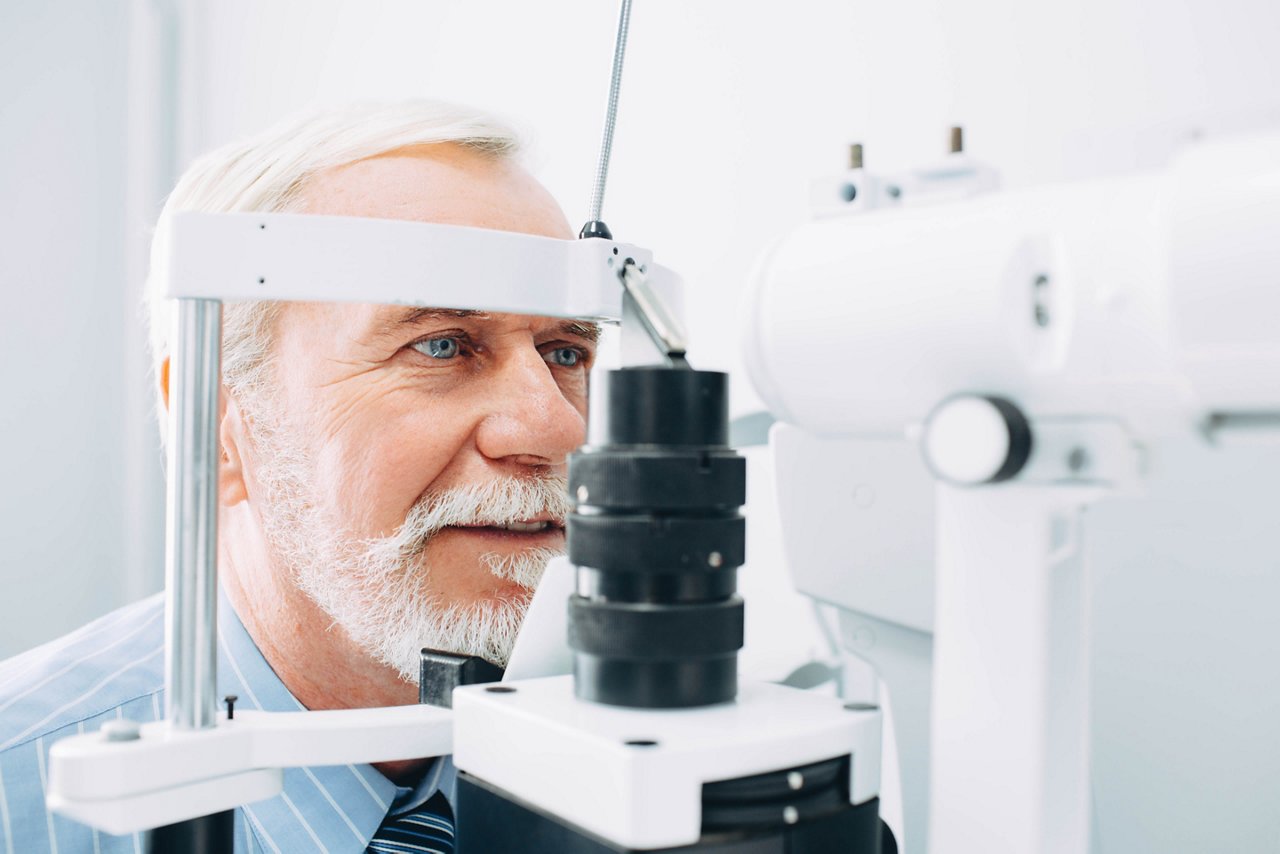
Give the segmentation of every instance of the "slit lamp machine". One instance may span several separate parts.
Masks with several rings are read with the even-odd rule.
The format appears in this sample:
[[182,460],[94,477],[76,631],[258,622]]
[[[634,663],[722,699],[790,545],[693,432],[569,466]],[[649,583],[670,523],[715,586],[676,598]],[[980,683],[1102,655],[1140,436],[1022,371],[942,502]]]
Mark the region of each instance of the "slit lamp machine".
[[[969,157],[957,131],[944,164],[902,175],[870,172],[855,148],[846,172],[812,184],[813,220],[780,237],[760,260],[750,285],[746,369],[776,422],[769,435],[788,567],[800,591],[839,608],[846,637],[869,632],[880,640],[859,654],[878,674],[875,694],[855,700],[738,678],[744,612],[735,574],[745,560],[745,460],[730,447],[726,375],[691,368],[679,308],[679,279],[643,248],[613,239],[600,214],[631,6],[623,1],[592,216],[576,242],[428,223],[284,214],[179,214],[168,250],[168,295],[177,302],[168,470],[166,720],[66,738],[52,749],[48,803],[55,811],[113,834],[148,829],[151,851],[229,851],[228,810],[280,792],[283,768],[452,755],[460,776],[455,812],[459,852],[909,852],[1082,854],[1090,850],[1088,535],[1093,510],[1119,498],[1138,499],[1169,460],[1159,451],[1169,437],[1189,438],[1209,453],[1226,443],[1280,438],[1280,135],[1253,135],[1194,145],[1157,173],[1013,191],[1000,191],[997,171]],[[421,706],[293,713],[220,713],[215,695],[216,495],[221,303],[227,300],[361,301],[621,321],[625,365],[595,379],[590,442],[571,458],[568,562],[551,565],[504,679],[485,663],[424,652]],[[569,674],[539,661],[572,661]]]

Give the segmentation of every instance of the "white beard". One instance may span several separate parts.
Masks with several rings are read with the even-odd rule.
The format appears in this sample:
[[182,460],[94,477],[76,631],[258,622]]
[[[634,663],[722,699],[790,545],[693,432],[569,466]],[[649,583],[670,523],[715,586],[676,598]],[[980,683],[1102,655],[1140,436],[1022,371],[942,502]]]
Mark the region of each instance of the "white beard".
[[494,576],[520,584],[527,592],[522,596],[461,606],[424,593],[424,581],[432,569],[422,559],[429,540],[447,525],[506,524],[548,513],[562,520],[572,508],[564,478],[511,478],[424,494],[409,512],[404,523],[388,537],[361,539],[339,529],[315,507],[314,470],[288,431],[259,422],[253,434],[260,458],[257,479],[266,491],[257,507],[270,546],[301,588],[361,649],[411,683],[419,681],[420,651],[427,648],[479,656],[505,667],[535,588],[549,560],[564,551],[539,548],[513,554],[488,554],[481,559]]

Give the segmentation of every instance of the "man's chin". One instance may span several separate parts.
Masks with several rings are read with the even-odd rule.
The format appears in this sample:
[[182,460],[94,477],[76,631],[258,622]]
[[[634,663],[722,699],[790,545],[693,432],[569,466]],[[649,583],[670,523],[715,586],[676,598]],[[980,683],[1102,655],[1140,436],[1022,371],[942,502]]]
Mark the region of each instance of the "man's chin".
[[562,551],[536,550],[515,555],[503,556],[489,555],[481,560],[493,578],[502,585],[504,594],[516,590],[528,597],[532,597],[541,582],[550,561],[563,555]]
[[527,606],[532,600],[537,586],[532,587],[510,580],[498,578],[495,582],[493,592],[484,601],[495,606],[520,605]]
[[441,589],[448,589],[454,595],[465,595],[468,588],[475,598],[520,599],[527,600],[537,588],[550,561],[565,554],[563,531],[556,530],[550,533],[509,535],[505,533],[494,535],[483,530],[447,529],[432,539],[424,558]]

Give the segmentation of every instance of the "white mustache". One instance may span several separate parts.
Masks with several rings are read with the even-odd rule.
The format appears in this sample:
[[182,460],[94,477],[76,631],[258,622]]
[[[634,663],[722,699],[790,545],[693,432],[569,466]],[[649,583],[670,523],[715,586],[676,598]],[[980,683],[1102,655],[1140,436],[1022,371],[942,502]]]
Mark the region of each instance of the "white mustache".
[[480,484],[452,488],[423,496],[411,509],[401,527],[392,536],[368,544],[393,549],[403,556],[419,553],[430,539],[448,526],[506,525],[543,516],[561,524],[573,508],[565,477],[505,478]]

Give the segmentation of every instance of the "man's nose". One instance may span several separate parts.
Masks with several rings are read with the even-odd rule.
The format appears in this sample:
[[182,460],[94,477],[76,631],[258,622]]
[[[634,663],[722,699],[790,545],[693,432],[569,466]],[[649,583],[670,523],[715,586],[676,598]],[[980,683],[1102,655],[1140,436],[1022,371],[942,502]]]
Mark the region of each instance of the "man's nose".
[[492,405],[477,431],[477,444],[481,453],[488,458],[527,465],[558,466],[564,464],[568,455],[585,441],[585,420],[575,403],[567,398],[541,353],[530,347],[508,359],[486,389]]

